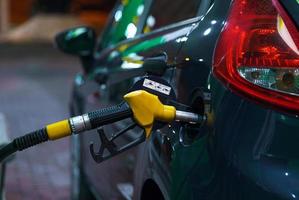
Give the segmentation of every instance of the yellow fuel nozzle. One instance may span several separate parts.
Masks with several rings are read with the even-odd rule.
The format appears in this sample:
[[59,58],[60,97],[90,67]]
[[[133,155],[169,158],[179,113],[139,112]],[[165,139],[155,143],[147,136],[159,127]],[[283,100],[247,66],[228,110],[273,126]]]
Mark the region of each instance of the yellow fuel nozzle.
[[162,104],[157,96],[148,92],[144,90],[139,90],[128,93],[123,97],[127,103],[122,104],[122,106],[118,106],[112,109],[111,108],[104,112],[100,110],[93,114],[90,113],[86,115],[76,117],[49,125],[46,128],[48,135],[49,139],[52,140],[58,139],[69,135],[72,133],[78,133],[87,130],[96,128],[102,125],[112,123],[128,117],[133,117],[135,121],[140,127],[144,128],[147,138],[149,137],[153,127],[154,121],[159,121],[169,123],[175,121],[179,121],[191,123],[196,123],[204,121],[202,117],[194,113],[179,111],[173,106],[166,105]]
[[133,117],[138,124],[145,129],[146,134],[147,138],[149,137],[155,120],[169,123],[173,121],[179,121],[191,123],[200,123],[206,118],[193,113],[181,111],[177,111],[175,107],[167,105],[163,105],[157,96],[143,90],[137,90],[139,91],[134,91],[124,96],[124,98],[127,102],[133,112]]
[[125,95],[124,97],[125,101],[129,104],[130,107],[133,112],[133,117],[138,124],[145,129],[146,135],[148,137],[149,137],[155,120],[161,121],[164,122],[173,122],[176,116],[176,111],[175,107],[162,104],[157,96],[143,90],[137,90],[139,91],[134,91]]

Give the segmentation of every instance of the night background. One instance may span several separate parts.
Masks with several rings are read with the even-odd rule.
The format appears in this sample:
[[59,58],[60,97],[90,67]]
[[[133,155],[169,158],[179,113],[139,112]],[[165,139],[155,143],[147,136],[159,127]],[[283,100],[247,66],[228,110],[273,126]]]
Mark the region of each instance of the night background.
[[[1,135],[7,134],[9,138],[13,138],[40,127],[47,123],[68,117],[70,113],[68,109],[71,91],[72,79],[76,73],[81,71],[80,63],[78,58],[65,55],[53,46],[53,38],[58,32],[74,26],[87,25],[93,27],[99,35],[104,26],[109,13],[113,7],[115,0],[109,0],[0,0],[0,127]],[[6,198],[10,200],[19,199],[70,199],[70,139],[68,138],[53,143],[43,144],[38,148],[33,148],[19,154],[11,161],[6,166],[5,188]]]

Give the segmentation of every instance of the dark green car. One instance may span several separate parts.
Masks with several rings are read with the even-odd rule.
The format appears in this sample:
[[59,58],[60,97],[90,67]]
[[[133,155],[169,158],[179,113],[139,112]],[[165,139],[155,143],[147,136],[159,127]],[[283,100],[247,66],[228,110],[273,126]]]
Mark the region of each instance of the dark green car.
[[[194,112],[207,116],[207,121],[198,126],[176,122],[155,130],[147,141],[100,164],[96,163],[90,154],[89,143],[93,141],[96,148],[99,140],[96,131],[73,137],[73,199],[143,199],[246,200],[278,200],[299,198],[299,109],[299,36],[298,32],[299,16],[299,3],[295,0],[187,0],[123,0],[117,4],[103,33],[97,40],[93,31],[85,26],[66,31],[57,37],[57,44],[64,52],[80,55],[84,71],[75,77],[71,108],[72,115],[77,115],[120,102],[131,86],[143,76],[154,74],[168,82],[175,91],[177,100],[181,104],[186,105]],[[135,139],[144,131],[139,127],[122,136],[122,143],[126,144]],[[118,123],[104,127],[105,132],[110,135],[124,128],[129,122],[125,120]],[[150,67],[145,67],[145,60],[158,57],[161,61]]]

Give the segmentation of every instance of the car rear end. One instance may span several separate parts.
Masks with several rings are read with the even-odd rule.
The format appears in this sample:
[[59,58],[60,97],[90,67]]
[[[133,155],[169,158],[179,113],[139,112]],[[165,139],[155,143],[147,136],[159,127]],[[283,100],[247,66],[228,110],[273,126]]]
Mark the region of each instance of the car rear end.
[[219,183],[211,187],[210,195],[218,199],[295,199],[299,197],[299,85],[299,42],[298,23],[299,3],[295,0],[290,1],[266,0],[234,0],[231,5],[230,11],[222,31],[218,39],[214,54],[212,71],[213,75],[208,83],[212,93],[212,106],[214,111],[213,116],[215,116],[213,128],[216,166],[213,181]]

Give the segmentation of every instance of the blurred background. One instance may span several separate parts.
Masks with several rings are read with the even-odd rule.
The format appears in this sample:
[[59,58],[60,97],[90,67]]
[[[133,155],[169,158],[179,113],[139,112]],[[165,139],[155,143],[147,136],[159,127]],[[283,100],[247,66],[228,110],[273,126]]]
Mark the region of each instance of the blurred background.
[[[41,127],[46,124],[69,116],[68,107],[70,96],[72,79],[76,73],[80,72],[80,64],[78,58],[66,56],[53,47],[53,38],[58,32],[71,27],[83,25],[91,26],[100,34],[104,26],[109,13],[115,4],[115,0],[0,0],[0,135],[7,134],[10,139]],[[6,199],[10,200],[19,199],[70,199],[70,143],[68,138],[49,144],[43,144],[38,148],[33,148],[19,154],[7,164],[5,184]]]
[[115,2],[115,0],[21,0],[0,0],[0,27],[1,41],[5,40],[10,42],[31,41],[33,42],[39,40],[40,42],[51,41],[54,35],[58,32],[68,27],[76,26],[84,24],[94,27],[99,32],[105,24],[107,17]]

